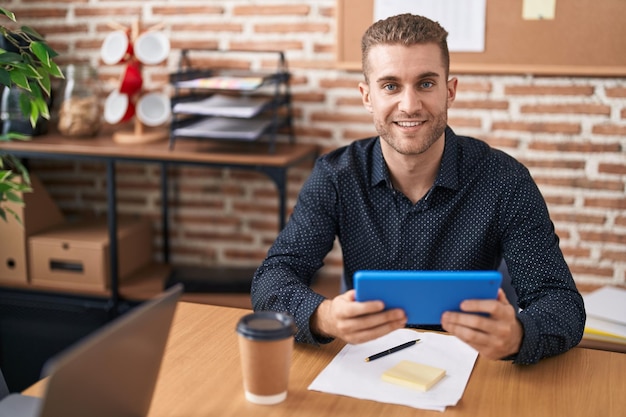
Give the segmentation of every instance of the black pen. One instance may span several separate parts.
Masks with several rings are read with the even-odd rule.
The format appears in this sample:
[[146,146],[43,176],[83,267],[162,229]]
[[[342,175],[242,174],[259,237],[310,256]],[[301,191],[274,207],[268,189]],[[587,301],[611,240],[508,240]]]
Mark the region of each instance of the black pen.
[[365,361],[368,362],[388,355],[392,353],[396,352],[414,345],[421,340],[419,339],[415,339],[417,340],[410,341],[389,349],[385,351],[375,354],[369,357],[365,358]]

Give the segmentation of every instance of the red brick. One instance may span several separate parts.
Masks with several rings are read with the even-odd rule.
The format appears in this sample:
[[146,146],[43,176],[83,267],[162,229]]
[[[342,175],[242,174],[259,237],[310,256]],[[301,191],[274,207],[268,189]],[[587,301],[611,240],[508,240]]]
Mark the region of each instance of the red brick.
[[483,139],[491,146],[495,148],[512,148],[514,149],[519,147],[520,141],[517,139],[502,137],[493,136],[489,136]]
[[265,5],[235,6],[233,9],[233,14],[237,16],[246,16],[251,15],[255,16],[268,15],[292,15],[305,16],[309,14],[310,10],[310,6],[306,5],[295,5],[286,3],[282,5],[272,5],[274,6]]
[[573,205],[575,201],[574,197],[564,196],[547,195],[543,198],[545,198],[547,204],[550,205],[569,206]]
[[579,170],[583,170],[585,167],[585,161],[566,160],[544,159],[524,159],[520,158],[519,161],[529,168],[545,168],[558,169]]
[[619,86],[615,87],[606,87],[605,89],[605,93],[607,97],[616,98],[626,98],[626,86]]
[[270,24],[259,24],[254,26],[254,31],[258,33],[305,33],[309,32],[316,33],[326,33],[330,31],[329,25],[324,23],[308,23],[303,23]]
[[577,143],[579,142],[555,142],[555,143],[539,141],[529,143],[528,148],[531,150],[543,151],[566,152],[595,153],[612,153],[621,151],[621,147],[619,143],[609,144],[585,142]]
[[596,134],[607,135],[613,135],[626,136],[626,125],[603,124],[601,125],[594,125],[592,128],[592,133]]
[[234,41],[230,43],[230,49],[234,50],[249,51],[271,51],[278,50],[282,51],[297,50],[302,50],[303,46],[302,42],[294,40],[286,40],[282,41]]
[[606,216],[598,215],[575,213],[551,213],[551,219],[556,222],[565,222],[579,224],[588,224],[601,225],[606,223]]
[[354,79],[340,78],[338,79],[324,79],[320,80],[319,84],[321,88],[327,89],[340,88],[346,88],[353,89],[355,93],[358,91],[358,85],[361,80],[359,79]]
[[598,172],[601,173],[615,174],[622,175],[626,175],[626,161],[623,163],[600,163],[598,166]]
[[523,105],[520,109],[521,113],[558,114],[556,113],[567,114],[579,114],[602,115],[610,116],[611,111],[611,107],[607,105],[595,104],[537,104],[533,105]]
[[456,100],[451,107],[454,109],[473,109],[496,110],[507,110],[509,107],[509,102],[502,100]]
[[615,271],[611,268],[604,268],[591,266],[577,265],[569,265],[571,271],[574,276],[579,275],[590,275],[608,277],[612,277]]
[[542,95],[569,96],[590,96],[594,94],[594,87],[590,86],[574,86],[546,85],[509,85],[505,87],[505,95],[529,95],[533,96]]
[[593,190],[621,191],[625,188],[623,182],[619,181],[607,181],[591,180],[587,178],[563,178],[539,176],[535,175],[534,178],[537,184],[554,186],[565,187],[579,188]]
[[173,6],[152,6],[152,14],[155,15],[173,16],[190,15],[190,16],[197,15],[219,15],[224,13],[224,8],[220,6],[202,6],[180,5]]
[[614,210],[626,210],[626,198],[607,198],[593,197],[589,197],[584,199],[584,207],[595,207]]
[[[211,32],[230,32],[239,33],[243,31],[243,26],[238,23],[221,22],[217,23],[193,23],[171,24],[171,30],[173,34],[178,34],[181,32],[198,32],[202,33]],[[217,44],[217,41],[213,41],[213,42]]]
[[451,116],[448,120],[448,124],[454,129],[460,130],[458,129],[465,127],[479,128],[483,125],[480,118],[462,117],[457,117]]
[[315,112],[310,115],[311,121],[318,122],[322,121],[323,122],[362,123],[372,123],[372,118],[367,114],[351,114],[336,112],[331,113],[329,112]]
[[525,122],[504,121],[500,122],[494,122],[491,129],[495,131],[500,130],[504,130],[528,132],[539,133],[550,133],[573,134],[578,134],[581,130],[580,124],[576,123],[556,122],[551,123],[549,122]]
[[492,84],[487,82],[467,82],[460,78],[458,84],[457,89],[457,93],[464,93],[468,92],[477,93],[488,93],[492,91]]
[[580,235],[583,240],[586,241],[600,242],[604,244],[611,243],[626,245],[626,234],[620,233],[614,233],[606,231],[602,232],[595,232],[591,231],[581,230]]

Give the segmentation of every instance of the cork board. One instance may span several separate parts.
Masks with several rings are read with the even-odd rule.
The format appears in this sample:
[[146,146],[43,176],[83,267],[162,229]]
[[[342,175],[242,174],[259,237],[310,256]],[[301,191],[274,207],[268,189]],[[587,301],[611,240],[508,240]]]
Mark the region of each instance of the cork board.
[[[480,53],[460,52],[451,52],[451,72],[477,74],[522,74],[580,76],[626,76],[626,0],[556,0],[555,20],[522,20],[522,0],[487,0],[485,40],[485,51]],[[360,39],[363,33],[373,21],[373,0],[337,0],[337,66],[343,69],[360,71],[361,65]]]

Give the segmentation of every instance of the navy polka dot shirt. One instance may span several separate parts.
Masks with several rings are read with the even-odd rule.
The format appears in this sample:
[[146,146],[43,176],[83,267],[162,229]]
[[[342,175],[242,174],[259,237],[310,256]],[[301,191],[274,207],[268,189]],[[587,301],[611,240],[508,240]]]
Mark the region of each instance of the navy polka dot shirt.
[[378,137],[360,140],[320,157],[301,191],[289,222],[277,238],[254,277],[251,290],[254,310],[287,311],[294,315],[298,327],[297,342],[325,343],[310,332],[309,318],[325,297],[312,291],[309,286],[337,237],[343,254],[345,288],[352,288],[352,275],[359,269],[470,270],[496,269],[503,258],[506,262],[520,310],[518,316],[524,328],[524,339],[519,353],[511,358],[517,363],[535,363],[542,358],[562,353],[579,343],[584,329],[585,317],[583,302],[560,250],[559,242],[542,196],[527,169],[513,158],[479,140],[456,135],[447,127],[441,167],[432,189],[416,205],[392,187]]

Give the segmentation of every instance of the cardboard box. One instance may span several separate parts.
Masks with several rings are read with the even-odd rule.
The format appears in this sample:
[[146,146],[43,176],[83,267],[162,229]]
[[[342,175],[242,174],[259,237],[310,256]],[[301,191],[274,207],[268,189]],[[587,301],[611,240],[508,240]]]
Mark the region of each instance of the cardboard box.
[[[75,289],[96,290],[107,290],[110,286],[110,253],[107,222],[102,220],[65,225],[29,237],[30,277],[33,284]],[[152,251],[152,234],[150,221],[146,220],[119,218],[117,231],[118,247],[118,278],[120,282],[151,261]]]
[[21,224],[9,214],[7,223],[0,218],[0,283],[7,283],[28,284],[28,258],[27,241],[29,236],[35,234],[64,223],[65,219],[61,211],[50,196],[37,176],[31,173],[31,185],[33,192],[23,193],[21,197],[25,205],[8,202],[5,207],[11,209],[17,213],[21,220]]

